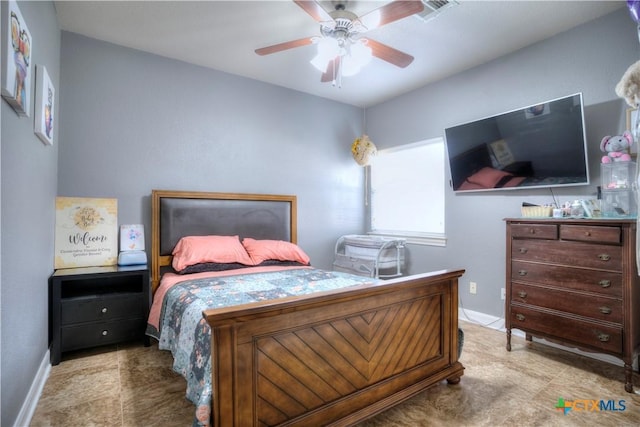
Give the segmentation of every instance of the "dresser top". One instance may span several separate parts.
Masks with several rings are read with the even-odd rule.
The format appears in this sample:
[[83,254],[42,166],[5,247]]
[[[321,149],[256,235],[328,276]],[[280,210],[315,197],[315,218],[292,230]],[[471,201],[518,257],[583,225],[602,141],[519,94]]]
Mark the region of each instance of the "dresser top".
[[565,224],[594,225],[620,225],[635,224],[638,220],[635,218],[630,218],[626,219],[620,218],[531,218],[521,217],[519,218],[505,218],[504,220],[508,223],[542,223]]

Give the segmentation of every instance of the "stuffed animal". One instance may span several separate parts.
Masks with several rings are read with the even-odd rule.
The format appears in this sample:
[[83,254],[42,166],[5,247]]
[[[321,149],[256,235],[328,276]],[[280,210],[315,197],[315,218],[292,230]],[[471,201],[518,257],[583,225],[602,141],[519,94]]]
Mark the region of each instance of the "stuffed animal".
[[640,61],[637,61],[628,68],[615,88],[615,92],[619,97],[624,99],[630,107],[637,108],[640,101]]
[[600,146],[600,150],[608,154],[602,157],[602,163],[623,162],[631,160],[631,156],[628,153],[628,148],[633,144],[633,137],[629,131],[625,131],[622,135],[610,136],[605,136],[602,140]]

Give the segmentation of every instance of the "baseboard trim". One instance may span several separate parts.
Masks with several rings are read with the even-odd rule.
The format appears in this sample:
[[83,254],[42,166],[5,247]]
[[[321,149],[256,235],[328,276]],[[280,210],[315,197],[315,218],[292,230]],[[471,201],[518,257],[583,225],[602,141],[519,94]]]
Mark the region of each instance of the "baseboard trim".
[[[469,322],[507,333],[506,332],[504,317],[498,317],[460,307],[459,314],[459,320],[464,322]],[[545,344],[546,345],[594,359],[619,366],[624,366],[624,362],[619,358],[606,354],[586,352],[575,348],[563,346],[559,344],[542,339],[533,337],[533,341]],[[512,329],[512,336],[525,337],[525,333],[517,329]],[[638,371],[638,363],[637,358],[634,358],[633,366],[634,370]],[[463,329],[464,323],[460,324]],[[505,347],[506,345],[506,335],[505,337]]]
[[29,426],[34,414],[40,397],[41,397],[44,386],[49,376],[51,369],[49,349],[47,350],[41,363],[24,402],[16,420],[13,427]]

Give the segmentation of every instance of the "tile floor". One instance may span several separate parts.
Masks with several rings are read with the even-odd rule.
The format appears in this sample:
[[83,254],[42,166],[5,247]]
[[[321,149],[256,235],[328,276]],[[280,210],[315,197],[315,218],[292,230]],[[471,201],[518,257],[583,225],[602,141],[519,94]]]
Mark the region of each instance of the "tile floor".
[[[640,395],[625,393],[623,384],[624,374],[622,367],[599,361],[538,343],[529,343],[519,337],[512,338],[512,352],[505,351],[506,338],[503,332],[467,322],[460,322],[466,336],[461,361],[465,367],[465,373],[459,385],[452,386],[442,382],[394,408],[362,423],[359,427],[464,426],[640,426]],[[148,348],[135,344],[64,354],[63,361],[52,369],[31,422],[32,427],[57,426],[71,427],[104,426],[136,427],[141,426],[191,426],[194,408],[184,397],[185,380],[171,370],[171,355],[165,351],[159,351],[155,345]],[[622,408],[618,401],[624,401],[624,411],[570,411],[566,415],[554,407],[560,398],[570,401],[581,399],[615,401],[617,410]],[[640,376],[634,373],[634,384],[640,391]]]

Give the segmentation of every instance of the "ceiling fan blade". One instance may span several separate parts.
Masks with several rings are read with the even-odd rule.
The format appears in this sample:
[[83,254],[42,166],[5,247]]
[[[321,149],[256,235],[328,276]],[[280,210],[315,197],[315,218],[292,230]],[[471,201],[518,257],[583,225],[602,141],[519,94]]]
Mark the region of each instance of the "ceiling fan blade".
[[424,11],[424,4],[419,0],[411,0],[409,1],[394,1],[386,5],[367,13],[359,18],[360,22],[369,30],[374,29],[417,13]]
[[399,67],[404,68],[411,64],[415,58],[410,55],[374,40],[366,38],[366,45],[372,49],[372,55],[376,57]]
[[313,43],[313,37],[306,37],[308,38],[303,38],[265,47],[254,50],[257,55],[266,55],[271,54],[285,50],[299,47],[308,45]]
[[340,60],[340,56],[337,56],[336,58],[328,62],[327,69],[322,75],[321,78],[321,82],[331,82],[335,80],[336,72],[339,65]]
[[294,2],[306,12],[315,20],[320,23],[333,21],[333,19],[329,13],[319,4],[315,1],[310,1],[294,0]]

